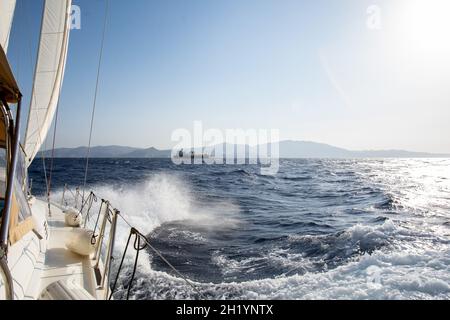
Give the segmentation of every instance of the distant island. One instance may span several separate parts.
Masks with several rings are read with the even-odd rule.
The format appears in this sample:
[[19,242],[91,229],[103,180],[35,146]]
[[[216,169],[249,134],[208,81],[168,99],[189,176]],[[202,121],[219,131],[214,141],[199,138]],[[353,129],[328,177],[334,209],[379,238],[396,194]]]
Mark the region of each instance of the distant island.
[[[439,154],[398,150],[377,150],[355,151],[344,149],[326,144],[306,141],[282,141],[280,144],[280,158],[371,158],[449,158],[450,154]],[[171,158],[171,150],[159,150],[153,147],[148,149],[119,146],[99,146],[91,148],[90,158]],[[76,148],[56,148],[54,154],[56,158],[82,158],[86,157],[87,151],[87,147],[80,147]],[[49,157],[53,154],[51,150],[39,152],[37,157]],[[247,153],[250,147],[246,146]]]

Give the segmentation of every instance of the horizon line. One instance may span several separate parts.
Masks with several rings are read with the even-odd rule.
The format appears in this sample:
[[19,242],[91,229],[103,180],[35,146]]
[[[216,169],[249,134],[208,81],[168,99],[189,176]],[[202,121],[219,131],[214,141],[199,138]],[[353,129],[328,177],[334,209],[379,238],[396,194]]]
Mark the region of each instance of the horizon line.
[[[296,143],[309,143],[327,146],[329,147],[341,149],[342,151],[357,152],[400,152],[417,153],[433,155],[441,155],[450,156],[450,152],[439,152],[417,151],[413,151],[405,149],[396,148],[380,149],[349,149],[322,142],[318,142],[307,140],[298,140],[289,139],[285,140],[281,140],[277,142],[263,143],[255,145],[245,144],[240,144],[225,142],[219,143],[212,146],[204,147],[202,148],[211,148],[218,145],[224,144],[228,145],[252,147],[256,147],[267,144],[291,142]],[[143,150],[154,149],[158,151],[169,151],[174,148],[158,148],[153,146],[145,147],[137,147],[124,145],[114,144],[108,144],[106,145],[98,145],[90,147],[91,149],[96,148],[103,148],[112,147],[127,148],[139,150]],[[68,149],[75,149],[88,148],[88,146],[77,146],[75,147],[56,147],[55,150]],[[54,149],[47,149],[45,150],[40,150],[39,153],[50,152]],[[198,148],[186,148],[187,150],[191,149],[200,149]]]

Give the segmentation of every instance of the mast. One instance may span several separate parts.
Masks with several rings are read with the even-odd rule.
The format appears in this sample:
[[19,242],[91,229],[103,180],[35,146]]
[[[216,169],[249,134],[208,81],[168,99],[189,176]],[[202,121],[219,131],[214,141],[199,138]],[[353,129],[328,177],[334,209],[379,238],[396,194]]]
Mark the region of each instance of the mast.
[[[7,263],[8,243],[11,215],[11,209],[13,198],[13,186],[17,164],[20,140],[20,132],[21,94],[11,70],[5,53],[8,45],[15,5],[15,0],[0,0],[0,104],[2,116],[5,124],[2,124],[5,135],[5,145],[11,145],[11,155],[10,162],[7,167],[8,173],[4,208],[2,214],[2,222],[0,226],[0,275],[3,281],[5,289],[5,295],[7,299],[14,300],[14,287],[11,273]],[[12,118],[9,103],[13,104],[17,103],[16,126],[14,129],[14,121]],[[9,132],[13,137],[6,137]]]

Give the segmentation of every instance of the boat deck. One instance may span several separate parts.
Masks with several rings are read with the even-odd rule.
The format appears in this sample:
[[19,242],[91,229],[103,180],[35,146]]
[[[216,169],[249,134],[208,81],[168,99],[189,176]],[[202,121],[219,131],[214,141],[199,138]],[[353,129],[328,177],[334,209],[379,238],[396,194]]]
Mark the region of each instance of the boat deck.
[[[48,217],[49,237],[41,278],[40,293],[51,284],[58,281],[64,281],[76,284],[84,289],[96,299],[99,298],[103,290],[98,290],[96,284],[93,266],[93,260],[87,256],[81,256],[72,252],[66,248],[66,243],[74,228],[65,226],[65,215],[62,209],[56,205],[52,205],[51,210],[52,216]],[[39,210],[48,210],[48,203],[39,200],[33,205]]]

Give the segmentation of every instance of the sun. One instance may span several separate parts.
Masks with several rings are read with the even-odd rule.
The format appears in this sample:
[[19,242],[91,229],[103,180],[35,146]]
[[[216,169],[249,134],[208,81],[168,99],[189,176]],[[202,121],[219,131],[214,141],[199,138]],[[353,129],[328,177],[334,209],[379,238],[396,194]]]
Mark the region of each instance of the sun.
[[410,44],[411,48],[423,53],[435,54],[450,53],[450,0],[409,0],[404,2],[400,9],[398,23],[401,30],[401,36]]

